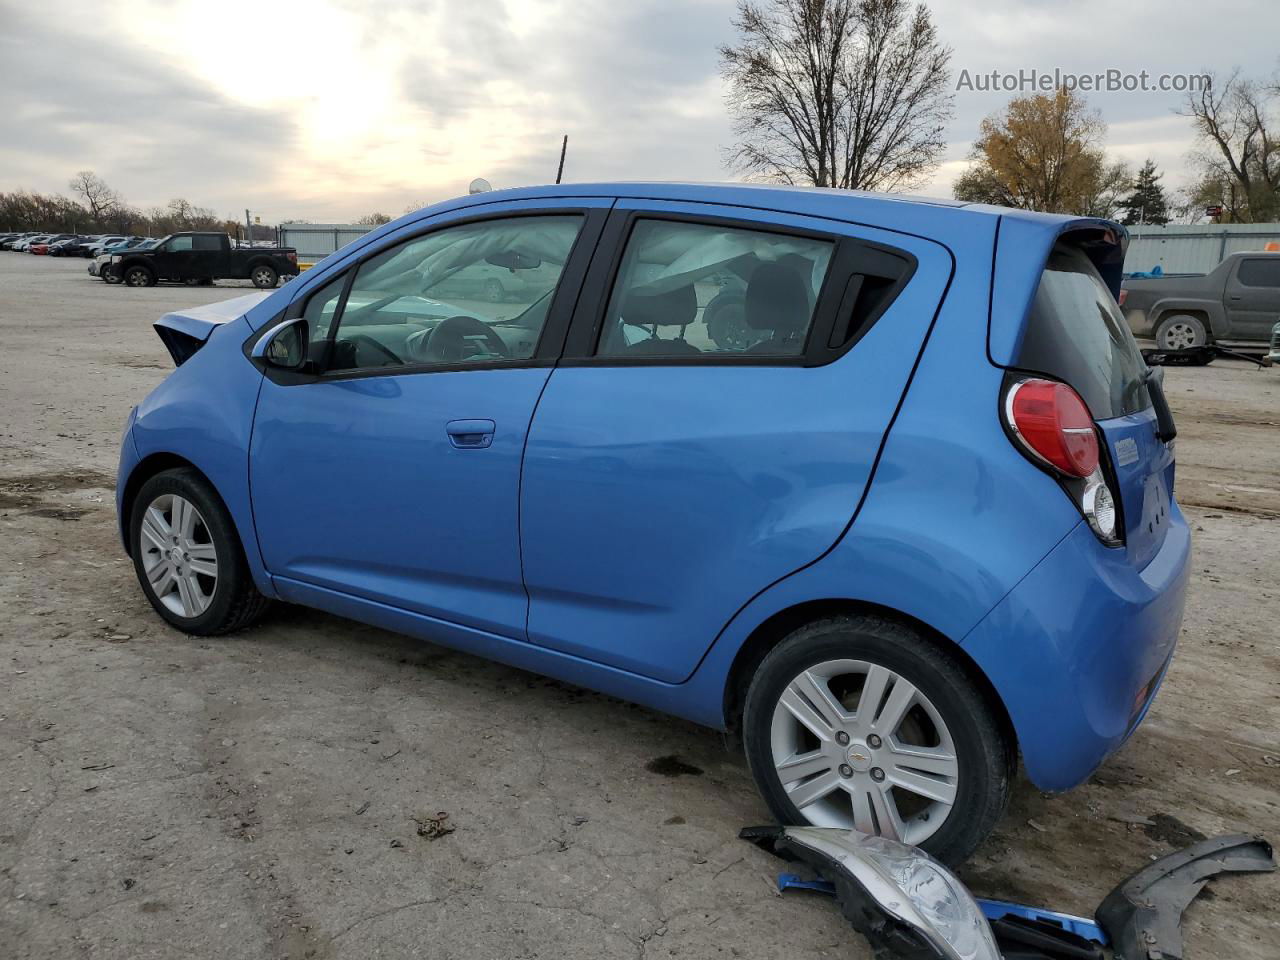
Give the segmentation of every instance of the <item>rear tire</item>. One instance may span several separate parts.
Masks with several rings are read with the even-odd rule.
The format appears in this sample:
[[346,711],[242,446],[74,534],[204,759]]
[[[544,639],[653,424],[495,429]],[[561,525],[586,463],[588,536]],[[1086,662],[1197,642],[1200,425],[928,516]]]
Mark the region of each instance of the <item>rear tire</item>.
[[[908,626],[877,617],[861,615],[830,618],[797,629],[767,654],[751,681],[744,712],[743,739],[749,766],[770,811],[783,824],[851,827],[903,838],[950,865],[963,862],[999,822],[1009,798],[1016,756],[999,720],[959,656]],[[805,704],[816,704],[822,738],[796,718],[806,713]],[[863,692],[873,689],[871,707],[860,704]]]
[[130,545],[136,573],[145,596],[164,620],[185,633],[205,636],[229,633],[249,626],[263,615],[271,603],[254,585],[240,540],[228,511],[210,484],[191,468],[178,468],[157,474],[144,483],[133,500],[130,517]]
[[1177,350],[1206,345],[1208,341],[1207,331],[1202,321],[1193,315],[1185,314],[1175,314],[1162,319],[1156,328],[1155,339],[1158,347],[1163,350]]
[[252,270],[250,278],[255,287],[262,289],[270,289],[275,287],[278,282],[278,273],[274,268],[268,265],[259,265]]

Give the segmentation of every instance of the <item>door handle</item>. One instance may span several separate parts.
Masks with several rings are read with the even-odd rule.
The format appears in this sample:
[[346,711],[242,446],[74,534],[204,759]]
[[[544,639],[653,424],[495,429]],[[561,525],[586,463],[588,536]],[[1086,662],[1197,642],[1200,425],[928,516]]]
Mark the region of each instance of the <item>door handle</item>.
[[450,420],[446,425],[446,431],[453,447],[463,449],[481,449],[489,447],[492,442],[495,430],[495,421],[487,419]]
[[1233,301],[1238,301],[1242,299],[1242,295],[1229,295],[1229,299]]

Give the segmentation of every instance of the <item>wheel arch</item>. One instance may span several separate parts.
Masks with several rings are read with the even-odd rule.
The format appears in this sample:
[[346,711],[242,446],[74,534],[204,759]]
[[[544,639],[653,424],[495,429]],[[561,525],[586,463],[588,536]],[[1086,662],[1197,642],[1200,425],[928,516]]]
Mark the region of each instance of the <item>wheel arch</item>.
[[1203,324],[1209,337],[1213,338],[1223,336],[1227,332],[1225,313],[1220,304],[1198,300],[1168,299],[1157,301],[1148,312],[1150,319],[1152,337],[1162,323],[1171,316],[1186,315],[1199,319]]
[[751,631],[736,653],[727,674],[723,695],[724,725],[729,732],[736,735],[740,732],[747,690],[758,666],[777,645],[795,630],[808,623],[836,616],[872,615],[907,626],[931,643],[958,657],[965,666],[966,672],[992,710],[1011,750],[1011,761],[1015,761],[1018,741],[1016,731],[1003,699],[983,669],[961,645],[921,620],[894,608],[868,601],[848,598],[826,598],[800,602],[773,613]]
[[138,492],[145,483],[153,477],[168,470],[181,468],[190,469],[201,477],[221,500],[221,496],[218,492],[216,486],[203,471],[191,461],[179,455],[169,452],[157,452],[149,455],[138,462],[128,476],[120,502],[119,521],[126,554],[132,556],[132,547],[130,533],[134,501]]

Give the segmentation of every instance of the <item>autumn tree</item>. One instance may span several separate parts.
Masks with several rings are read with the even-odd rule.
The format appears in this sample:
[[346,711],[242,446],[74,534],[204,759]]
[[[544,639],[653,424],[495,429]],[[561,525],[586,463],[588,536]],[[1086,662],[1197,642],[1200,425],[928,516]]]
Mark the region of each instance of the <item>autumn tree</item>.
[[1084,98],[1074,90],[1060,89],[1053,94],[1042,94],[1012,99],[1002,111],[983,120],[970,157],[971,163],[952,188],[957,199],[1048,212],[1112,217],[1119,209],[1130,180],[1128,168],[1121,162],[1108,161],[1103,148],[1107,127],[1096,110],[1090,110]]
[[1121,221],[1127,225],[1144,224],[1162,225],[1169,223],[1170,217],[1168,201],[1160,181],[1163,175],[1159,173],[1153,160],[1149,159],[1142,166],[1133,182],[1132,190],[1123,201],[1124,212]]
[[945,145],[944,131],[953,109],[948,75],[951,50],[941,43],[927,7],[910,6],[907,0],[739,0],[734,25],[740,36],[737,44],[720,47],[720,70],[728,88],[727,101],[739,143],[730,151],[729,164],[747,173],[782,183],[855,189],[894,189],[917,184],[936,168]]
[[1199,139],[1199,148],[1190,155],[1200,177],[1188,193],[1191,206],[1221,205],[1224,209],[1219,222],[1266,222],[1280,217],[1280,75],[1264,83],[1244,77],[1236,70],[1223,79],[1210,74],[1210,82],[1188,95],[1184,113],[1191,118]]
[[90,170],[81,170],[73,177],[68,185],[72,192],[82,199],[92,220],[96,223],[104,222],[120,201],[119,197],[100,177]]

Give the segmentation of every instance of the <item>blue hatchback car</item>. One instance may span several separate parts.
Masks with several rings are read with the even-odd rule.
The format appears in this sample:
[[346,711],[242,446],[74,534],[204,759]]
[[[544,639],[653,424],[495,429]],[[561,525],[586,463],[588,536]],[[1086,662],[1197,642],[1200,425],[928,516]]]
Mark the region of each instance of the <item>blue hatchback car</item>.
[[[374,231],[279,290],[165,315],[155,326],[179,367],[130,415],[123,442],[117,495],[121,530],[143,590],[162,618],[188,634],[211,635],[249,626],[274,599],[309,606],[489,657],[741,734],[750,768],[771,811],[784,822],[850,826],[912,842],[953,863],[967,856],[1002,815],[1019,753],[1032,782],[1049,791],[1080,784],[1139,724],[1168,666],[1181,622],[1191,541],[1173,494],[1174,429],[1159,379],[1146,367],[1115,302],[1127,233],[1113,222],[846,192],[737,185],[605,184],[516,189],[440,203]],[[500,297],[449,299],[459,272],[504,278]]]

